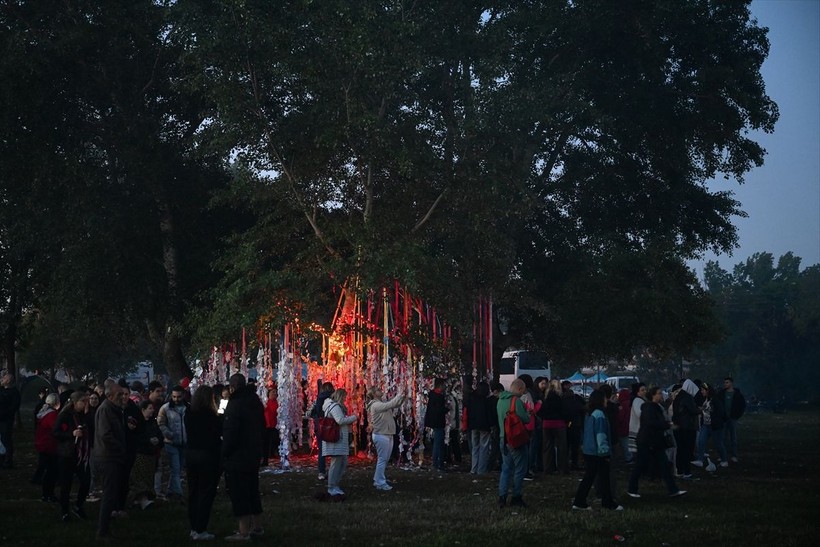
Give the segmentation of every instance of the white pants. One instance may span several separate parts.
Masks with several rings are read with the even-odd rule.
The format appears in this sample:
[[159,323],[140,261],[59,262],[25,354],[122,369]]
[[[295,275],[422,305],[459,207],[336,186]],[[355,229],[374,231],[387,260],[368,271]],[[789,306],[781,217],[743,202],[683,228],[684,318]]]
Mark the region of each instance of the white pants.
[[372,437],[377,453],[377,463],[373,479],[375,486],[383,486],[387,484],[385,476],[385,470],[393,448],[393,435],[373,434]]

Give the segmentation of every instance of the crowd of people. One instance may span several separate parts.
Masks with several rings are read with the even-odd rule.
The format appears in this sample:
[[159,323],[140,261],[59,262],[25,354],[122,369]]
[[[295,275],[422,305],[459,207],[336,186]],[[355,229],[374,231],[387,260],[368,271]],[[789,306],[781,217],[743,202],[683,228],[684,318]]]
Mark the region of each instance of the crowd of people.
[[[225,540],[244,541],[264,535],[258,474],[278,445],[276,389],[269,390],[265,405],[257,395],[256,386],[235,373],[227,386],[199,386],[191,397],[186,385],[172,386],[169,397],[162,383],[111,381],[73,390],[62,384],[55,394],[44,388],[34,414],[37,468],[30,482],[40,485],[43,502],[59,503],[61,520],[86,519],[85,502],[100,500],[97,538],[109,538],[112,521],[124,516],[129,508],[147,509],[158,499],[186,502],[192,540],[214,539],[206,529],[222,475],[239,528]],[[698,380],[684,379],[667,393],[639,382],[615,394],[609,384],[600,385],[586,401],[572,390],[571,382],[521,376],[506,389],[499,383],[480,382],[465,391],[458,425],[457,401],[443,379],[436,379],[428,397],[423,424],[432,432],[431,470],[444,473],[459,441],[444,443],[447,426],[462,433],[471,456],[469,472],[480,476],[499,470],[498,507],[524,506],[524,483],[541,475],[584,471],[572,504],[572,510],[591,510],[587,499],[593,487],[604,509],[621,510],[613,465],[631,466],[626,495],[640,499],[639,482],[647,476],[661,479],[671,497],[685,494],[676,481],[692,479],[692,466],[712,471],[737,461],[737,422],[745,412],[745,398],[728,377],[720,390]],[[345,500],[341,486],[350,455],[351,427],[360,420],[345,407],[347,392],[325,382],[309,415],[317,427],[321,417],[338,423],[339,439],[319,441],[318,474],[327,483],[326,500]],[[396,413],[407,395],[401,391],[388,400],[380,388],[367,391],[366,424],[377,456],[372,487],[385,492],[394,489],[385,475],[397,434]],[[0,465],[13,468],[14,448],[12,422],[21,402],[11,374],[0,377],[0,440],[5,451]],[[516,444],[507,438],[512,416],[527,432],[524,443],[516,432]],[[718,456],[714,462],[709,458],[709,442]],[[187,498],[182,487],[183,469],[187,486]],[[77,484],[74,503],[70,504],[73,485]]]

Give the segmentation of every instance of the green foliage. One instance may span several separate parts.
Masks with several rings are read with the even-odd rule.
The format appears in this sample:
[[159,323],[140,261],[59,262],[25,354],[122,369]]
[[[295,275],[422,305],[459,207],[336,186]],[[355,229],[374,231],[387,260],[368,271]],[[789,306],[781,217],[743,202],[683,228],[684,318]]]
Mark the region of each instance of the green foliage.
[[773,254],[760,252],[735,266],[731,273],[724,271],[714,262],[708,262],[705,271],[705,281],[709,292],[716,303],[719,316],[727,332],[727,338],[711,351],[714,366],[734,376],[752,391],[766,398],[777,396],[802,397],[808,395],[818,380],[817,362],[820,357],[820,293],[817,289],[820,281],[820,266],[816,265],[800,270],[800,259],[789,252],[781,256],[775,266]]

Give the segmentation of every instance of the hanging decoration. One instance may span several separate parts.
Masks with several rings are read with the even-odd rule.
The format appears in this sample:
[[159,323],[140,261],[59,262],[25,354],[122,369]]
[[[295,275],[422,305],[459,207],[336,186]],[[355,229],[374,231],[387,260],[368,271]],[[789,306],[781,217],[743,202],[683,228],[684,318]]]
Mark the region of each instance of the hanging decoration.
[[[449,393],[461,400],[460,379],[464,372],[453,332],[436,309],[413,295],[396,281],[392,287],[360,294],[355,279],[342,286],[330,329],[315,324],[302,326],[296,313],[284,314],[293,318],[276,330],[261,318],[256,338],[258,347],[254,365],[250,363],[246,327],[241,330],[241,346],[212,347],[208,361],[203,366],[202,383],[213,385],[227,382],[230,374],[238,371],[247,376],[252,370],[257,380],[257,391],[263,403],[267,400],[267,389],[276,389],[279,403],[278,417],[280,466],[284,469],[291,469],[291,451],[306,442],[315,453],[317,443],[313,426],[304,431],[303,419],[316,400],[321,383],[329,382],[347,391],[347,413],[358,415],[358,422],[351,426],[352,442],[357,449],[366,445],[365,394],[370,387],[379,388],[389,399],[401,390],[408,395],[397,411],[399,428],[399,453],[404,461],[422,463],[425,445],[423,421],[427,395],[437,377],[456,379]],[[492,377],[492,300],[481,297],[474,311],[472,365],[473,384]],[[321,338],[321,356],[312,357],[307,350],[307,340]],[[451,427],[457,427],[458,416]]]

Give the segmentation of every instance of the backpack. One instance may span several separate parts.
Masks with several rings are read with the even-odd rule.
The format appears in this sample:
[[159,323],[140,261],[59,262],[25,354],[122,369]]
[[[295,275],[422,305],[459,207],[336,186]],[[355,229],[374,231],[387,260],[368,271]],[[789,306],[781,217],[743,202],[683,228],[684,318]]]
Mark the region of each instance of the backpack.
[[[328,442],[337,442],[340,437],[340,426],[332,416],[328,416],[327,413],[319,419],[319,424],[317,434],[318,440]],[[333,405],[327,409],[330,411],[333,407]]]
[[504,419],[504,425],[505,441],[507,445],[514,449],[519,448],[529,442],[529,434],[524,423],[517,414],[515,409],[517,397],[512,397],[511,401],[511,405]]

